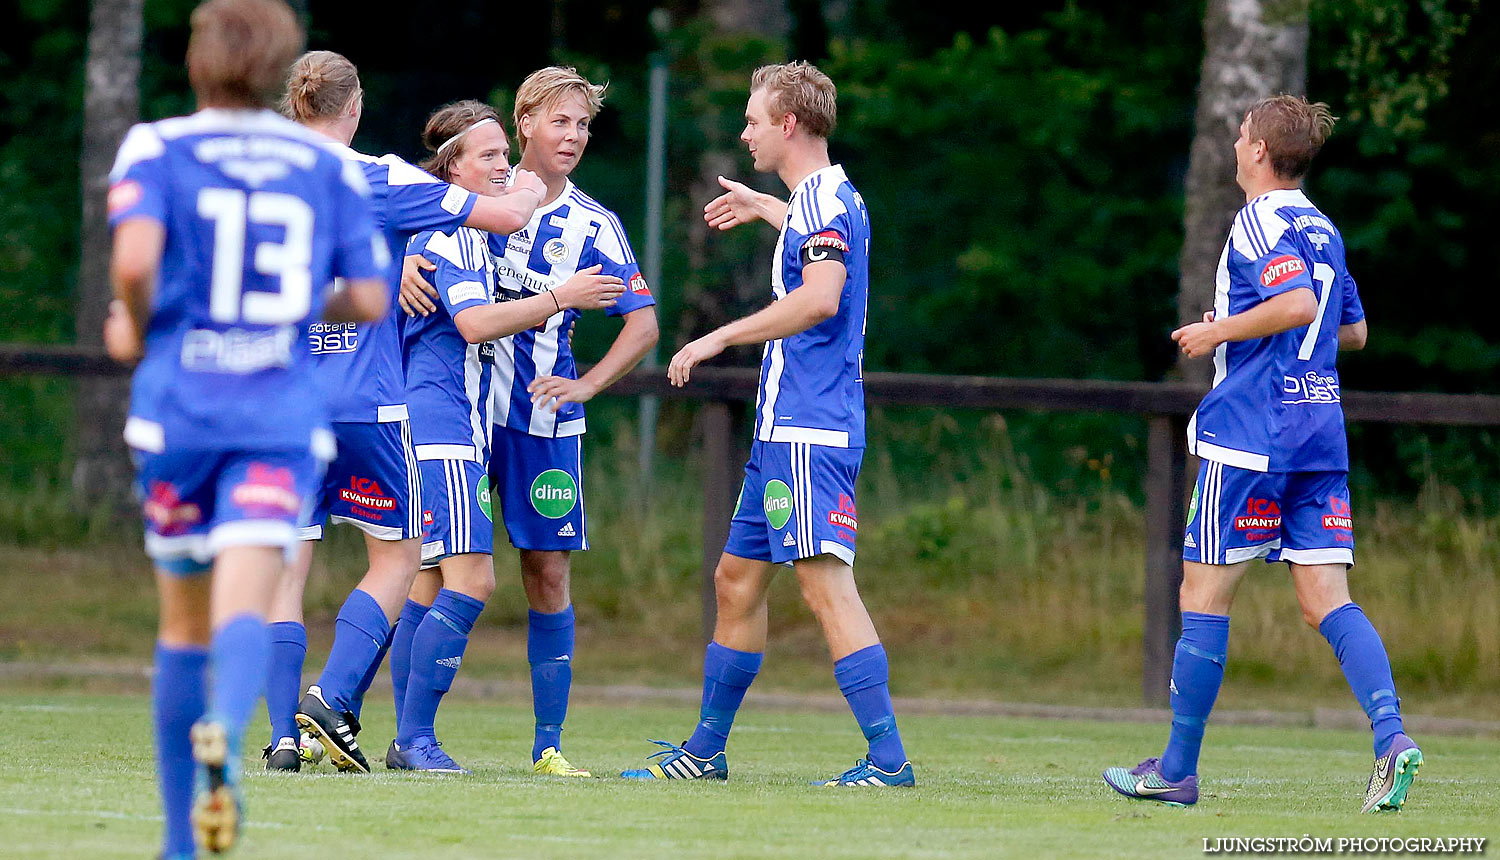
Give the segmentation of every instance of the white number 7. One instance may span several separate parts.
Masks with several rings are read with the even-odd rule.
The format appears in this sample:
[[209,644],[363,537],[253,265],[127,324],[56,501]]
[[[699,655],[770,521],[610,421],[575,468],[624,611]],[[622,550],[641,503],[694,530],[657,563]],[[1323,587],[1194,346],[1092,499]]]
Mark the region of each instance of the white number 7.
[[1316,317],[1311,323],[1299,349],[1298,359],[1305,361],[1311,357],[1316,345],[1316,340],[1321,328],[1335,277],[1335,270],[1326,263],[1318,262],[1313,266],[1313,278],[1319,285],[1321,289]]
[[[198,215],[214,222],[214,248],[211,277],[210,317],[217,322],[275,325],[291,323],[303,319],[311,309],[312,286],[310,270],[314,213],[307,203],[294,195],[265,191],[249,193],[237,189],[205,188],[198,195]],[[279,280],[279,292],[254,291],[246,295],[243,290],[246,232],[248,224],[283,227],[285,231],[283,242],[257,242],[252,261],[256,272]]]

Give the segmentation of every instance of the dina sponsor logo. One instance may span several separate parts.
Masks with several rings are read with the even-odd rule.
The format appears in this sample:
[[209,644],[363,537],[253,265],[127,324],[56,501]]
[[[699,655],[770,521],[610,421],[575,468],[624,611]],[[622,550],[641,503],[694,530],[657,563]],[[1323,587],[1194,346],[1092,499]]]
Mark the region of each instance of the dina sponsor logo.
[[536,512],[549,519],[559,519],[568,515],[578,503],[579,493],[577,483],[571,475],[564,471],[556,469],[551,469],[543,472],[535,478],[530,488],[529,495],[530,502]]
[[1270,261],[1264,268],[1260,276],[1261,285],[1266,288],[1274,287],[1287,282],[1299,275],[1306,272],[1306,266],[1300,258],[1290,255],[1283,255]]
[[779,480],[773,479],[766,484],[763,496],[763,509],[768,522],[773,529],[779,530],[785,527],[792,515],[793,504],[791,491],[787,484]]
[[487,519],[493,520],[492,509],[492,495],[489,477],[487,475],[480,478],[476,490],[476,500],[482,512]]
[[355,506],[382,512],[393,511],[396,506],[395,500],[387,495],[376,480],[351,476],[349,486],[340,489],[339,498]]

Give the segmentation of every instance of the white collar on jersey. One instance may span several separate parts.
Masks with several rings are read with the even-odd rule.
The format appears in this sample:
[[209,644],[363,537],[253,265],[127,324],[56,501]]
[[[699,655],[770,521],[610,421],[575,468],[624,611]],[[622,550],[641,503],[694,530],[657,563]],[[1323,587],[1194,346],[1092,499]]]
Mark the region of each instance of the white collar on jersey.
[[835,186],[847,180],[847,176],[841,164],[833,164],[815,171],[804,178],[792,192],[794,194],[801,192],[806,192],[815,179],[819,178],[831,180]]

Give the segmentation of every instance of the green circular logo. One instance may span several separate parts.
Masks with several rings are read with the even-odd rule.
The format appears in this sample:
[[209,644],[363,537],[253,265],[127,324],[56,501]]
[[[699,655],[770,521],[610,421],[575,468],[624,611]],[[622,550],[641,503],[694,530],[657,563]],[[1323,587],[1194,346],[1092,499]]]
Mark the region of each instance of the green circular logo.
[[780,530],[786,525],[792,515],[792,496],[790,488],[782,481],[773,479],[766,484],[763,501],[765,514],[769,523],[773,529]]
[[1198,512],[1199,504],[1199,488],[1195,486],[1191,498],[1186,521],[1190,524]]
[[480,478],[477,487],[476,496],[479,507],[488,520],[493,521],[492,508],[492,497],[489,477],[487,475]]
[[550,469],[537,476],[530,487],[530,501],[534,509],[543,516],[552,519],[563,518],[571,512],[578,502],[579,494],[577,485],[573,477],[564,471],[556,469]]

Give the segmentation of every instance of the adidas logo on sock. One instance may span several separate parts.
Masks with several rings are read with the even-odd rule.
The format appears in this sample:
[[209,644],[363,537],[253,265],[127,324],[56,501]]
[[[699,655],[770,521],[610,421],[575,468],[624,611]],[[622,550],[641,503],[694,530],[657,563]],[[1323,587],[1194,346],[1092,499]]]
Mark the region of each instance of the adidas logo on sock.
[[448,668],[457,669],[461,666],[462,656],[453,656],[455,657],[440,658],[435,661],[437,665],[443,666]]
[[783,547],[790,547],[795,545],[796,541],[792,533],[788,532],[784,537],[783,542]]
[[572,537],[576,536],[576,533],[572,523],[568,522],[557,532],[557,536],[562,537]]

